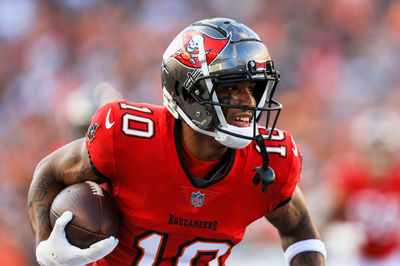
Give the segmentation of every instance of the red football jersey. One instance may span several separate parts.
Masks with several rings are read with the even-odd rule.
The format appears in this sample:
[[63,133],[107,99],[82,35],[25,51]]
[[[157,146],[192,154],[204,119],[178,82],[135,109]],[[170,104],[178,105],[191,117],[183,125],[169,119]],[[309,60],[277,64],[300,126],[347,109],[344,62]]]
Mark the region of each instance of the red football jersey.
[[373,258],[383,258],[389,256],[399,249],[400,245],[400,234],[399,230],[400,210],[400,166],[393,161],[391,167],[384,173],[380,176],[375,176],[370,170],[366,162],[361,159],[363,156],[349,156],[339,161],[335,161],[330,164],[327,171],[331,183],[336,191],[341,197],[339,209],[340,218],[348,222],[352,222],[356,224],[363,234],[362,242],[360,248],[360,252],[363,256]]
[[178,265],[186,264],[196,265],[223,265],[233,246],[242,240],[246,226],[257,219],[274,210],[278,204],[288,199],[292,194],[300,178],[301,164],[300,151],[290,135],[286,131],[276,130],[271,141],[266,142],[270,156],[270,166],[274,169],[276,176],[274,184],[270,185],[266,194],[262,193],[260,185],[255,187],[252,182],[255,172],[251,169],[262,164],[262,158],[254,141],[245,149],[233,150],[229,164],[221,174],[221,178],[199,184],[184,165],[179,146],[178,123],[165,107],[119,101],[107,104],[99,109],[93,117],[86,139],[86,145],[95,168],[110,180],[113,194],[123,215],[119,235],[119,243],[114,252],[93,264],[98,265]]

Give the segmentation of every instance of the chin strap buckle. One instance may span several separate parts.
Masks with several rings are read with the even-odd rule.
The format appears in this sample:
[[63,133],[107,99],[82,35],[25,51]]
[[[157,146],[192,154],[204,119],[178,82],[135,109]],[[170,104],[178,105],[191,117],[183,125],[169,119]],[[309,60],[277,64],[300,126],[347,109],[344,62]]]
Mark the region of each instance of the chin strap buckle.
[[260,149],[260,152],[263,159],[263,165],[258,167],[253,168],[253,171],[257,171],[253,179],[253,183],[256,187],[260,182],[261,180],[262,187],[261,189],[262,193],[267,193],[267,189],[269,185],[273,184],[275,180],[275,175],[274,170],[270,167],[269,166],[269,156],[265,143],[263,136],[261,134],[256,136],[256,142]]

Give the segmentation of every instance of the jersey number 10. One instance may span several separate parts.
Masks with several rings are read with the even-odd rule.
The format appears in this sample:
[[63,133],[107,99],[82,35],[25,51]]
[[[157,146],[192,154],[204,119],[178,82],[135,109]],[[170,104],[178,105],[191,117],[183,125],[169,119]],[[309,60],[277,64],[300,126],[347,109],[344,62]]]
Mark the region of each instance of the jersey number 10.
[[[197,265],[197,261],[203,256],[211,257],[208,265],[213,266],[222,265],[221,258],[226,253],[232,248],[233,244],[230,240],[214,240],[202,238],[197,238],[180,246],[178,250],[178,254],[172,259],[172,265]],[[157,265],[162,261],[164,252],[168,237],[168,234],[155,231],[149,231],[140,235],[135,238],[134,248],[138,249],[138,254],[131,265]]]

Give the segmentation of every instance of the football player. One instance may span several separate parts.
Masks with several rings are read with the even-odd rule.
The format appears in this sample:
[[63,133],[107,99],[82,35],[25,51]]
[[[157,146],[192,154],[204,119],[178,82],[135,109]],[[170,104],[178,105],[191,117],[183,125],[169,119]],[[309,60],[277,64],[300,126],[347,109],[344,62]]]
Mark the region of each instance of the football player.
[[400,209],[400,144],[398,140],[400,133],[400,115],[396,111],[382,105],[378,105],[373,108],[369,107],[351,119],[348,128],[348,136],[340,136],[348,149],[343,152],[338,151],[336,156],[326,162],[325,168],[326,181],[332,195],[326,198],[332,200],[328,221],[338,228],[344,226],[353,228],[356,236],[352,238],[357,241],[351,244],[358,249],[354,254],[353,266],[382,266],[399,265],[400,257],[400,235],[399,231]]
[[[288,265],[324,265],[325,247],[313,222],[297,184],[300,180],[301,152],[289,132],[274,128],[282,105],[272,98],[280,78],[268,51],[256,33],[241,23],[226,18],[215,18],[196,22],[179,33],[164,53],[162,64],[162,81],[164,106],[122,101],[109,103],[99,108],[92,118],[86,137],[66,145],[43,159],[36,168],[30,189],[28,202],[30,219],[38,245],[36,249],[37,261],[43,265],[83,265],[89,263],[97,265],[224,265],[233,247],[242,240],[247,225],[263,216],[278,229]],[[52,200],[63,187],[88,180],[100,183],[108,182],[122,214],[122,220],[118,240],[112,237],[102,240],[87,249],[78,249],[66,240],[64,228],[72,218],[71,212],[64,212],[52,230],[49,220],[49,210]]]

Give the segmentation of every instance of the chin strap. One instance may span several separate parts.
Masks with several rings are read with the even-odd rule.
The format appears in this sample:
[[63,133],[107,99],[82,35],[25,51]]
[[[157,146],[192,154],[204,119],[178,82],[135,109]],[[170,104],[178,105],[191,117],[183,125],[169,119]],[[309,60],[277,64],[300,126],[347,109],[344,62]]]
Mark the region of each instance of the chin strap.
[[253,179],[253,183],[256,187],[261,181],[262,185],[262,193],[267,193],[268,184],[269,185],[273,184],[275,180],[275,175],[274,170],[270,167],[269,166],[269,156],[265,143],[263,136],[260,134],[256,136],[256,142],[260,149],[260,152],[263,159],[263,165],[258,167],[253,168],[253,171],[257,171]]

